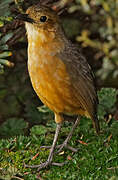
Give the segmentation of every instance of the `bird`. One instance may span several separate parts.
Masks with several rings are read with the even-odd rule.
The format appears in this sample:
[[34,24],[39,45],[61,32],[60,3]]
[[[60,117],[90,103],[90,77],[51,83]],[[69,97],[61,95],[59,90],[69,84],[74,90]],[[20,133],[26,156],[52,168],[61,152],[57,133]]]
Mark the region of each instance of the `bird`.
[[53,162],[53,157],[55,153],[57,139],[66,116],[72,117],[76,114],[77,118],[70,132],[67,137],[62,144],[58,146],[58,153],[65,147],[72,150],[76,152],[76,149],[69,146],[68,143],[71,138],[73,133],[79,122],[81,116],[85,116],[92,119],[93,125],[96,130],[97,134],[99,134],[100,130],[99,122],[97,116],[97,110],[98,100],[95,83],[94,82],[94,76],[91,68],[86,59],[82,54],[78,46],[74,44],[67,38],[62,25],[61,20],[59,16],[55,11],[48,7],[43,5],[31,5],[26,11],[26,13],[17,15],[17,18],[25,22],[26,31],[28,42],[28,70],[32,85],[36,93],[42,102],[53,111],[55,116],[56,128],[55,135],[53,141],[47,161],[38,165],[34,165],[30,166],[26,165],[25,167],[38,168],[38,171],[51,165],[63,166],[64,163]]

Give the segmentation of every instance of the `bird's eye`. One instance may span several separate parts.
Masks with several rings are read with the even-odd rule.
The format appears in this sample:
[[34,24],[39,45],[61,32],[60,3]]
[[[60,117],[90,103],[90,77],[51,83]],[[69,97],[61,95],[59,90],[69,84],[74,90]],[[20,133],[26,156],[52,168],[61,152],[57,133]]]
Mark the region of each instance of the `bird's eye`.
[[40,18],[40,22],[45,22],[47,19],[47,17],[45,16],[41,16]]

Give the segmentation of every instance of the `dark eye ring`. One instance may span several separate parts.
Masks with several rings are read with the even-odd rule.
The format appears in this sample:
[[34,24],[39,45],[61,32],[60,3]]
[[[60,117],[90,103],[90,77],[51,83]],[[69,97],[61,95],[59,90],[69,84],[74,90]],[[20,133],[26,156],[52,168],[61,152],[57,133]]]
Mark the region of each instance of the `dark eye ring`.
[[40,22],[46,22],[47,18],[46,16],[41,16],[40,18]]

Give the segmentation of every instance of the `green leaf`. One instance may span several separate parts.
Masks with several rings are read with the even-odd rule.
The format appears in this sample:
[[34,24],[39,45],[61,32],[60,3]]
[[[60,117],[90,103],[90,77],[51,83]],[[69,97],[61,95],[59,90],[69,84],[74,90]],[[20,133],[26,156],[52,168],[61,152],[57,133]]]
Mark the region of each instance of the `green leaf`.
[[39,135],[43,135],[47,132],[47,128],[44,126],[42,125],[38,126],[40,125],[37,125],[33,126],[31,130],[31,134]]
[[52,111],[47,107],[44,105],[42,106],[41,106],[36,109],[40,110],[38,111],[44,113],[48,113]]
[[0,16],[9,16],[10,14],[9,4],[15,0],[1,0],[0,5]]
[[0,64],[2,64],[9,67],[13,67],[14,65],[15,64],[9,61],[4,59],[0,59]]
[[4,66],[0,64],[0,74],[3,74],[4,72]]
[[103,118],[106,113],[106,112],[108,113],[109,111],[109,113],[113,111],[114,109],[114,105],[116,101],[116,97],[118,93],[118,90],[111,88],[103,88],[98,92],[99,104],[98,111],[98,115]]
[[12,55],[12,52],[8,51],[0,53],[0,59],[8,57]]
[[6,137],[13,136],[23,133],[23,131],[26,127],[27,129],[27,124],[23,119],[17,118],[10,118],[5,122],[4,122],[0,128],[0,135]]

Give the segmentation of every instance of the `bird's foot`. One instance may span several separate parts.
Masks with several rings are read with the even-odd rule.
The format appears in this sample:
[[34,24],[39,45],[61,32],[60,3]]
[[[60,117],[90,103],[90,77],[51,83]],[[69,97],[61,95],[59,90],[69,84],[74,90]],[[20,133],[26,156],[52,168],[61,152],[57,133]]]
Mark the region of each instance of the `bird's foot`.
[[[51,149],[52,146],[40,146],[41,150],[42,148],[47,149]],[[54,148],[56,149],[60,148],[62,144],[58,145]]]
[[60,146],[57,152],[56,153],[56,154],[60,153],[63,149],[64,148],[68,149],[75,153],[79,150],[70,146],[64,141],[64,143],[60,145]]
[[[68,145],[64,142],[64,143],[56,146],[55,149],[60,149],[55,153],[57,154],[61,152],[64,147],[67,149],[71,150],[73,152],[77,152],[79,150]],[[40,148],[50,149],[52,147],[50,146],[41,146]]]
[[25,165],[27,164],[23,165],[27,168],[33,168],[31,169],[36,168],[37,168],[37,172],[38,171],[49,166],[50,164],[51,166],[51,162],[49,161],[47,161],[38,165]]
[[60,163],[52,162],[47,160],[47,161],[38,165],[28,165],[24,164],[24,167],[29,168],[37,168],[37,171],[39,171],[45,168],[46,168],[51,165],[57,166],[61,167],[67,163],[68,162]]

